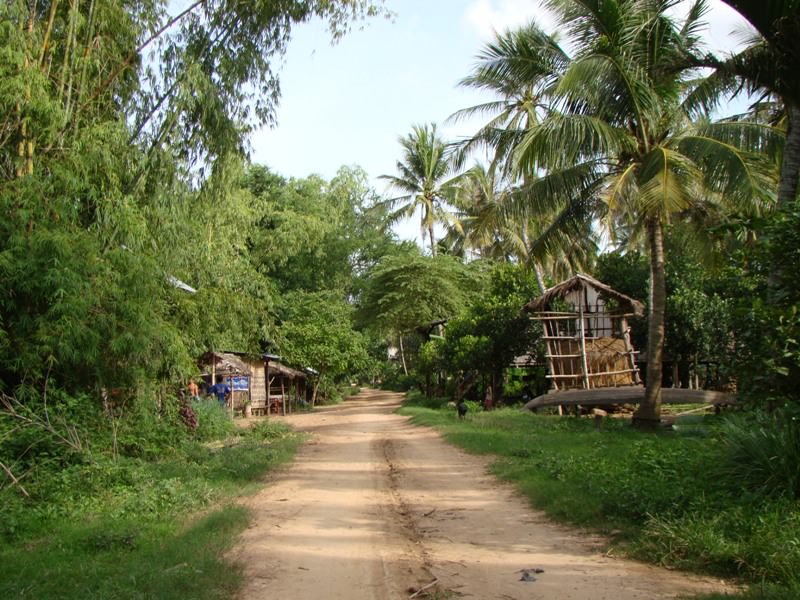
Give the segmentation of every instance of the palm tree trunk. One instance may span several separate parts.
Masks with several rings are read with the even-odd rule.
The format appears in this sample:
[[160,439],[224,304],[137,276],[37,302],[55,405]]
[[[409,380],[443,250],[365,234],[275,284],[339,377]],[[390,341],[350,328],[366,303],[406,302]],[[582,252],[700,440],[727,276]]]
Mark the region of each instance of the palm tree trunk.
[[782,162],[778,196],[778,206],[789,206],[798,196],[798,180],[800,176],[800,106],[787,101],[786,106],[788,117],[788,122]]
[[539,290],[543,295],[546,291],[546,286],[544,282],[543,272],[542,267],[538,260],[533,259],[532,263],[535,276],[537,284]]
[[428,231],[431,247],[431,253],[434,258],[436,255],[436,243],[434,235],[434,228],[433,224],[429,224]]
[[659,426],[661,415],[661,396],[663,345],[664,339],[666,294],[664,260],[663,227],[659,217],[650,217],[647,223],[647,232],[650,257],[650,298],[648,332],[646,388],[643,400],[633,416],[633,425],[645,429],[654,429]]

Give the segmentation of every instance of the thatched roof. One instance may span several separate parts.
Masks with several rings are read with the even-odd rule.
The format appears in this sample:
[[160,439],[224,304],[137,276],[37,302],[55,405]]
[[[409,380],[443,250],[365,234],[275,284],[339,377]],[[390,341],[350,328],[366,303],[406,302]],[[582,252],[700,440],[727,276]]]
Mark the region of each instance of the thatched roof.
[[262,365],[267,362],[270,374],[276,374],[289,379],[306,378],[307,374],[300,370],[294,369],[278,362],[279,356],[267,354],[257,355],[229,351],[227,352],[207,352],[201,359],[201,364],[210,365],[213,360],[216,371],[221,374],[238,375],[248,375],[252,372],[253,364]]
[[305,378],[306,374],[300,371],[291,368],[278,362],[270,361],[268,363],[268,367],[270,374],[278,374],[289,379],[301,378]]
[[251,370],[250,366],[238,356],[232,353],[224,352],[212,353],[211,358],[214,362],[216,371],[220,373],[226,373],[249,374]]
[[639,316],[644,316],[644,305],[640,302],[629,297],[619,292],[597,280],[585,274],[577,274],[571,278],[547,290],[539,297],[532,300],[522,308],[527,312],[541,312],[546,311],[554,300],[565,297],[568,293],[579,289],[583,289],[587,286],[595,288],[604,298],[614,299],[619,305],[623,312],[629,313]]

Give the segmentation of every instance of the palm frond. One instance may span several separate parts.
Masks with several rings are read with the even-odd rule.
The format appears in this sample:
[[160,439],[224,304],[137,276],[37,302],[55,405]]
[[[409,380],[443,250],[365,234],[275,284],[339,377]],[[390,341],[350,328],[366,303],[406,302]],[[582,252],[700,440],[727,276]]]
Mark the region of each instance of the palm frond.
[[531,257],[540,259],[549,255],[557,255],[577,239],[586,234],[586,226],[598,212],[596,190],[592,188],[584,191],[582,195],[576,197],[567,203],[552,217],[547,225],[540,231],[538,236],[531,242],[529,250]]
[[[609,123],[620,126],[631,123],[642,124],[652,115],[657,115],[660,108],[660,101],[649,81],[646,70],[632,61],[602,54],[591,54],[573,62],[560,81],[555,94],[571,112],[581,112],[599,116]],[[586,85],[589,80],[592,84]]]
[[692,192],[697,181],[701,179],[700,172],[696,165],[681,154],[663,146],[657,146],[643,160],[637,173],[638,185],[637,203],[643,216],[656,216],[666,221],[669,215],[685,210],[692,205],[693,197]]
[[637,152],[637,142],[628,130],[613,126],[602,118],[580,114],[551,114],[543,123],[524,134],[515,151],[514,162],[518,169],[527,172],[535,172],[539,169],[552,170],[559,170],[581,162],[591,157],[602,155],[614,155]]
[[742,89],[742,85],[733,74],[719,68],[706,77],[694,82],[689,85],[690,90],[682,102],[682,110],[691,118],[705,117],[713,113],[724,101],[734,98]]
[[703,174],[703,185],[712,191],[723,195],[728,203],[744,211],[750,207],[767,206],[774,202],[776,188],[775,184],[776,170],[761,157],[744,152],[728,141],[698,135],[683,135],[677,142],[677,147],[682,154],[691,158]]

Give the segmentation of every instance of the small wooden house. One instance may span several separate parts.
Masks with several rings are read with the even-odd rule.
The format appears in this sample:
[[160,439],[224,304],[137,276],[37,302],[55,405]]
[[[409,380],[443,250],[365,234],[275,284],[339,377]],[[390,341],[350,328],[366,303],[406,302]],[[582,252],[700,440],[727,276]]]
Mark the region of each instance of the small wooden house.
[[627,319],[633,316],[644,316],[643,304],[586,275],[579,274],[549,289],[524,306],[524,310],[543,325],[543,338],[546,344],[546,359],[552,391],[603,388],[640,385],[641,381],[636,362],[636,352],[631,344]]
[[298,403],[306,403],[306,387],[307,380],[306,373],[289,367],[279,362],[274,355],[263,355],[265,367],[267,397],[269,401],[261,408],[266,408],[266,414],[274,413],[285,414],[293,412]]
[[231,388],[231,401],[228,407],[233,411],[245,414],[264,415],[271,413],[285,414],[291,411],[297,400],[305,398],[305,373],[290,368],[280,363],[277,356],[265,354],[257,356],[236,352],[208,352],[200,360],[204,381],[208,384],[224,382]]

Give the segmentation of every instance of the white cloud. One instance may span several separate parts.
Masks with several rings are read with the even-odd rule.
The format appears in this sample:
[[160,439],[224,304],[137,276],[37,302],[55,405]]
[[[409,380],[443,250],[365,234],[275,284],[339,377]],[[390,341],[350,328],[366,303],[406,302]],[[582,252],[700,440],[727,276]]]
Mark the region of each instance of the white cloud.
[[461,20],[482,39],[490,39],[497,32],[502,32],[507,29],[526,24],[533,18],[545,29],[551,30],[552,18],[545,11],[539,2],[528,0],[475,0],[467,6]]

